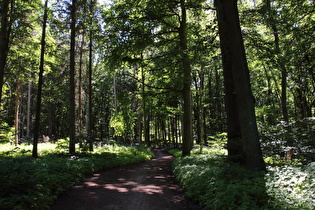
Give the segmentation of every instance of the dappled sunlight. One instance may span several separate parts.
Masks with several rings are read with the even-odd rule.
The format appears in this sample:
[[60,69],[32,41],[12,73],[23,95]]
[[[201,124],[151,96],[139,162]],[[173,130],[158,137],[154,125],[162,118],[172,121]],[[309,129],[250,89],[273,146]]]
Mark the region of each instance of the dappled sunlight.
[[[84,185],[77,186],[74,188],[80,188],[89,187],[103,189],[113,191],[115,191],[119,193],[123,193],[134,192],[143,193],[148,195],[159,194],[163,194],[165,190],[177,190],[177,186],[175,185],[164,185],[163,183],[167,182],[167,179],[169,179],[173,177],[170,175],[161,175],[145,176],[141,181],[142,183],[134,181],[128,181],[127,179],[123,178],[119,178],[115,181],[111,183],[101,184],[98,183],[98,180],[102,178],[100,174],[95,174],[94,176],[89,179],[89,180],[84,182]],[[158,180],[159,185],[147,184],[141,184],[147,180],[155,180],[153,179]]]
[[[172,156],[168,155],[164,152],[158,151],[154,151],[155,155],[155,159],[136,164],[121,166],[110,169],[97,173],[86,179],[79,185],[75,187],[55,204],[53,209],[76,209],[162,209],[192,209],[196,210],[200,208],[184,196],[183,189],[178,184],[171,170]],[[80,202],[74,203],[70,201],[74,199]]]
[[126,188],[118,186],[121,184],[117,185],[118,184],[106,184],[104,187],[105,189],[118,191],[119,192],[128,192],[130,191]]
[[99,185],[94,182],[86,182],[85,185],[87,185],[89,187],[97,186]]
[[155,176],[152,178],[159,179],[165,179],[165,176]]
[[102,175],[100,174],[94,174],[92,178],[91,177],[92,182],[94,180],[100,179],[98,178]]
[[173,157],[169,155],[167,156],[165,156],[160,159],[173,159]]
[[[164,174],[165,167],[162,162],[171,160],[173,157],[169,155],[158,154],[157,156],[160,156],[159,159],[150,160],[151,163],[144,163],[141,168],[117,169],[121,171],[121,176],[115,178],[107,183],[101,183],[105,176],[111,177],[113,175],[107,174],[95,174],[87,180],[80,186],[75,187],[80,188],[92,187],[96,190],[102,190],[100,189],[111,191],[118,193],[127,193],[131,192],[136,193],[142,193],[148,195],[163,194],[167,190],[175,191],[179,188],[175,185],[165,185],[170,179],[174,178],[172,174]],[[126,177],[131,174],[137,174],[136,179],[130,179]],[[156,173],[152,174],[153,170]],[[149,182],[150,184],[145,184]],[[151,184],[153,182],[155,184]]]
[[151,185],[140,185],[138,186],[134,187],[136,188],[131,189],[131,191],[144,193],[147,194],[151,195],[155,193],[161,194],[162,192],[163,194],[163,188],[159,186]]

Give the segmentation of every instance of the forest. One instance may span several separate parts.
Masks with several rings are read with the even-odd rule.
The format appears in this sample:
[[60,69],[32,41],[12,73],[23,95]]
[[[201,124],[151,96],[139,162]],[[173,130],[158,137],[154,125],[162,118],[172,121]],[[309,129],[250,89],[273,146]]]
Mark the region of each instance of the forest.
[[[112,162],[117,152],[127,153],[137,161],[152,157],[148,148],[161,145],[175,156],[174,173],[187,189],[187,195],[197,200],[208,209],[267,208],[288,209],[315,209],[315,14],[315,2],[311,0],[103,0],[0,0],[0,182],[13,177],[11,181],[0,188],[9,190],[12,195],[24,193],[12,191],[13,178],[23,174],[18,168],[43,160],[42,167],[55,157],[58,161],[51,168],[63,163],[61,158],[83,157],[91,160],[72,167],[87,170],[78,176],[74,174],[65,188],[78,181],[85,174],[105,167],[98,161],[109,156]],[[50,205],[55,196],[63,190],[56,187],[49,194],[43,185],[40,189],[51,196],[41,203],[24,205],[22,199],[34,200],[36,196],[14,200],[1,193],[0,207],[10,208],[18,203],[21,209],[43,209]],[[253,191],[244,188],[249,184],[253,184]],[[104,157],[104,148],[109,148]],[[40,150],[48,145],[52,148]],[[225,191],[228,185],[231,191]]]

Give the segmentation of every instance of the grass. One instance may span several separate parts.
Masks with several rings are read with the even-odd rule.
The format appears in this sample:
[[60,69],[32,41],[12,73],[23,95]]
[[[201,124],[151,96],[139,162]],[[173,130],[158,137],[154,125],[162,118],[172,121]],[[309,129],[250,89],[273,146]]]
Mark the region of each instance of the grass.
[[284,164],[268,165],[268,172],[257,172],[249,171],[239,165],[226,162],[226,156],[222,154],[218,155],[217,151],[212,151],[212,148],[206,148],[202,154],[198,149],[193,150],[192,156],[181,158],[179,150],[172,149],[169,152],[177,157],[173,164],[173,168],[175,176],[185,188],[188,196],[199,202],[207,209],[315,209],[315,164],[303,165]]
[[0,144],[0,209],[48,209],[54,200],[63,192],[78,183],[85,176],[104,169],[120,165],[123,165],[141,161],[151,158],[152,154],[149,148],[145,147],[132,147],[113,145],[109,145],[105,147],[95,149],[93,153],[81,152],[74,156],[69,156],[62,146],[66,141],[59,144],[39,144],[39,154],[40,158],[34,160],[31,156],[31,145],[21,145],[17,148],[7,144]]

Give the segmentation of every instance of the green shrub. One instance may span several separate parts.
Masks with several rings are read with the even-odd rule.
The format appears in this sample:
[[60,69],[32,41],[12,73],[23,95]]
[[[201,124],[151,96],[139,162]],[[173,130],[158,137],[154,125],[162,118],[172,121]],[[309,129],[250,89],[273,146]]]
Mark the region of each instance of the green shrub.
[[8,127],[10,126],[6,123],[1,123],[0,126],[0,142],[9,142],[13,144],[15,135],[15,127]]
[[56,145],[56,149],[64,151],[68,151],[70,138],[65,138],[67,139],[58,139],[58,141],[56,143],[57,147]]
[[295,166],[289,165],[269,167],[268,168],[269,173],[266,176],[266,184],[268,193],[272,198],[271,202],[275,208],[290,209],[315,209],[315,169],[311,164],[307,166]]
[[268,173],[249,171],[236,164],[232,164],[227,162],[224,156],[206,155],[200,155],[181,158],[177,158],[173,163],[174,173],[176,177],[186,189],[186,194],[190,197],[198,201],[207,209],[315,209],[315,163],[307,166],[268,166]]
[[249,173],[246,169],[234,164],[228,164],[223,156],[199,155],[201,156],[193,156],[177,159],[174,163],[174,172],[177,178],[187,190],[187,195],[198,201],[208,209],[252,209],[264,207],[268,201],[264,183],[263,174],[259,172],[253,172]]

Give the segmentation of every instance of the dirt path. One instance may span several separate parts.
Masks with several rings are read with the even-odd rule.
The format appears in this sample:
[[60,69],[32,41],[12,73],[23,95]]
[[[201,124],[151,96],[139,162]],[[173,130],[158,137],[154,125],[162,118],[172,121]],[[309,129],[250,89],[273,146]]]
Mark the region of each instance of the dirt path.
[[185,197],[183,190],[178,184],[173,175],[171,169],[171,164],[173,157],[158,149],[154,150],[156,158],[145,162],[123,166],[107,170],[101,173],[96,174],[84,180],[81,184],[76,186],[59,198],[52,207],[52,210],[69,210],[73,209],[78,210],[110,210],[114,209],[133,210],[167,210],[165,209],[176,210],[192,209],[196,210],[201,209],[200,207]]

